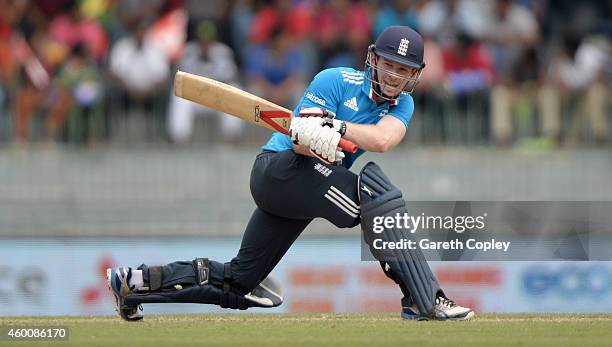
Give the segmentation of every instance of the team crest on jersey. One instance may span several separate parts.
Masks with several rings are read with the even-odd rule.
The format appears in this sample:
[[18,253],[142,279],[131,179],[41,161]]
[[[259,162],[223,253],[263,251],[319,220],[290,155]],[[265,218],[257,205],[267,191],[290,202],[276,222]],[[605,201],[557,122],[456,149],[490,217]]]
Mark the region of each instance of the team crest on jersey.
[[388,111],[388,109],[384,109],[379,113],[379,117],[385,117],[383,116],[387,115]]
[[333,171],[329,168],[319,163],[317,163],[314,165],[314,169],[321,174],[326,177],[328,177]]
[[402,38],[398,47],[397,53],[403,56],[406,56],[409,44],[410,41],[408,39],[404,38]]
[[345,101],[344,104],[347,107],[357,112],[359,111],[359,109],[357,103],[356,97],[354,97],[350,99]]

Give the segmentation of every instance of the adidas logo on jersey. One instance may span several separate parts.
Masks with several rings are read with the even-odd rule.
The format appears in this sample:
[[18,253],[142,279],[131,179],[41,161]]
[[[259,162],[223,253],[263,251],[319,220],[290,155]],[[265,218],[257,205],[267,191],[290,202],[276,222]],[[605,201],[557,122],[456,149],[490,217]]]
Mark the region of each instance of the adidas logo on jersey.
[[345,101],[344,104],[347,107],[357,112],[359,109],[357,104],[356,97],[354,97],[350,99]]

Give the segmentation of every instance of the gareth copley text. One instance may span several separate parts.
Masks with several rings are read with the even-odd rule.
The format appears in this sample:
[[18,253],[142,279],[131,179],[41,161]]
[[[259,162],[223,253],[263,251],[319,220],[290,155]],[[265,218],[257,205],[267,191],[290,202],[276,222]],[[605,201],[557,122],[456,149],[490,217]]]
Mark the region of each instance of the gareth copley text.
[[418,241],[407,239],[403,239],[391,242],[378,239],[373,240],[372,245],[374,249],[381,250],[391,249],[413,250],[418,248],[422,250],[461,250],[466,249],[473,250],[477,250],[485,252],[490,251],[500,251],[507,252],[511,243],[510,241],[499,241],[493,238],[493,239],[482,241],[474,239],[461,240],[457,239],[448,241],[433,241],[425,238]]

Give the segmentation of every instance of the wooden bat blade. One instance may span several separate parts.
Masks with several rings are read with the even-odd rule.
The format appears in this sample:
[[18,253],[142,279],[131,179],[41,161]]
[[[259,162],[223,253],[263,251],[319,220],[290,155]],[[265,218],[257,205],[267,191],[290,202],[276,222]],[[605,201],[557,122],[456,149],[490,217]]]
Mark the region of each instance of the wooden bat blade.
[[[290,125],[291,115],[291,111],[269,101],[227,84],[208,78],[180,71],[176,73],[174,84],[174,91],[175,95],[221,112],[229,114],[250,122],[278,131],[279,127],[284,129],[283,133],[288,133]],[[278,124],[277,128],[261,119],[261,112],[275,112],[270,123]]]
[[[238,117],[246,121],[289,135],[290,124],[292,117],[292,111],[262,98],[230,85],[209,78],[179,71],[175,74],[174,87],[174,94],[177,96],[224,113]],[[341,138],[339,145],[345,151],[353,153],[357,151],[357,146]]]

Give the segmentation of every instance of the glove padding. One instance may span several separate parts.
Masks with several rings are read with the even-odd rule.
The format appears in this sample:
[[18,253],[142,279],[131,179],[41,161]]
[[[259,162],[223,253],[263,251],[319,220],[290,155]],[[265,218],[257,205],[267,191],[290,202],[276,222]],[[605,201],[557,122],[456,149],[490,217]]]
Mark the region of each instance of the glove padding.
[[341,137],[337,131],[326,125],[315,128],[310,141],[310,149],[321,158],[331,163],[335,163],[343,159],[344,155],[341,149],[337,148]]
[[323,160],[330,163],[336,163],[340,161],[344,158],[344,154],[338,146],[341,137],[337,130],[331,127],[326,118],[316,117],[297,117],[292,120],[290,128],[292,142],[309,147],[313,153]]
[[337,131],[341,133],[341,137],[342,135],[341,130],[343,126],[343,122],[339,120],[335,119],[336,115],[334,112],[326,110],[325,108],[310,107],[300,110],[299,117],[320,117],[325,119],[327,125],[333,128]]

